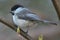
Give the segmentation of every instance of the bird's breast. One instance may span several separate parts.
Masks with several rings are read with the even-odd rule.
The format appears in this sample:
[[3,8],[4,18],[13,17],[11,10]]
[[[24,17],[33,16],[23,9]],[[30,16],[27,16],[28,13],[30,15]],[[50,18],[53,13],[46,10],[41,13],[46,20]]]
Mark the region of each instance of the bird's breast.
[[13,20],[14,24],[19,26],[22,27],[26,27],[29,23],[30,22],[22,19],[18,19],[17,16],[13,16]]

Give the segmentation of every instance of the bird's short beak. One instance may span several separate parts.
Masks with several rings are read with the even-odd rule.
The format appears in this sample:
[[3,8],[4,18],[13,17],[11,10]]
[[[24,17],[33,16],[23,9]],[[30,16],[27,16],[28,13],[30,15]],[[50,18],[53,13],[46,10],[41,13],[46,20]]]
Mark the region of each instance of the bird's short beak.
[[13,13],[13,11],[10,11],[10,13]]
[[9,12],[13,15],[14,15],[14,12],[12,11]]

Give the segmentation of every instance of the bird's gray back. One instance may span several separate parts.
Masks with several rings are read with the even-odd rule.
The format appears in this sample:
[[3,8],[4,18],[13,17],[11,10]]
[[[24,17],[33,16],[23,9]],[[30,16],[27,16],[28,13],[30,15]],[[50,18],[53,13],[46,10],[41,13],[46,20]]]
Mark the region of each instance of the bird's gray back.
[[40,19],[40,17],[34,13],[33,13],[29,10],[27,9],[22,10],[20,13],[15,14],[17,15],[19,19],[30,20],[35,21],[39,21]]

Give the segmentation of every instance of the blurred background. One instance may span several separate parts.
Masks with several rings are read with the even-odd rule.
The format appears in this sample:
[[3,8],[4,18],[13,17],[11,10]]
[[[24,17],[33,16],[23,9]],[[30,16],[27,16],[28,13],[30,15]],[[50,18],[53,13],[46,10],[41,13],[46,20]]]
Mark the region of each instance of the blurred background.
[[[33,12],[40,16],[44,19],[54,22],[58,22],[59,21],[58,18],[57,13],[55,9],[51,0],[0,0],[0,17],[2,17],[11,22],[12,22],[12,15],[8,12],[10,12],[10,8],[14,5],[17,4],[21,4],[32,11]],[[48,25],[44,24],[40,24],[39,27],[33,28],[31,31],[30,29],[28,34],[35,40],[37,40],[40,34],[43,34],[44,38],[44,40],[60,40],[60,34],[58,33],[60,33],[59,29],[60,31],[59,22],[57,26],[55,25],[54,25],[46,24]],[[16,32],[9,28],[5,25],[0,22],[0,40],[24,40],[26,39],[21,36],[20,38]]]

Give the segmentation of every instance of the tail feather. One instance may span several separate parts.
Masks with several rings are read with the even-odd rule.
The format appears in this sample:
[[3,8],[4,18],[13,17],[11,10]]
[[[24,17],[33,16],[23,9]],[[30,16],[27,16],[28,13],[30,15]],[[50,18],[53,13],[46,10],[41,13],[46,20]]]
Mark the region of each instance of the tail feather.
[[57,25],[57,23],[52,23],[52,22],[49,24]]
[[44,23],[52,24],[53,25],[57,25],[57,23],[49,21],[43,20]]

